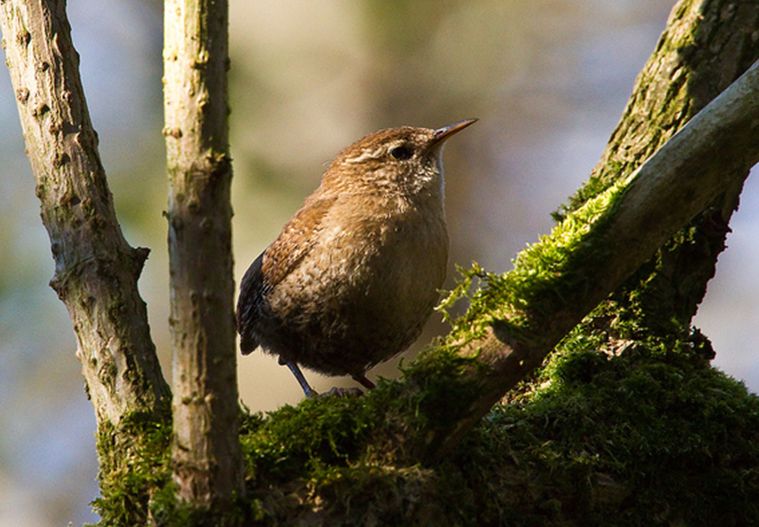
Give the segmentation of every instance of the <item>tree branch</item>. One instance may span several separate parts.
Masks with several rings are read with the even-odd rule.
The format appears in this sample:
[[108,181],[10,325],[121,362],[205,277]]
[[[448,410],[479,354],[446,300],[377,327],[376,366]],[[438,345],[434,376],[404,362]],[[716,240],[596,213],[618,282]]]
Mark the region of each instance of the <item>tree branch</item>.
[[168,403],[168,388],[162,376],[149,331],[146,309],[137,289],[137,281],[148,253],[147,249],[129,247],[116,220],[112,199],[97,149],[97,136],[91,124],[78,71],[78,55],[72,44],[64,1],[42,0],[6,0],[0,3],[3,44],[15,93],[28,156],[36,182],[36,193],[41,203],[41,216],[50,238],[56,268],[51,284],[68,309],[78,343],[77,355],[81,363],[89,395],[95,408],[99,427],[105,423],[116,425],[130,412],[159,413]]
[[[631,173],[677,132],[687,122],[759,58],[759,42],[755,32],[759,22],[759,4],[752,0],[680,0],[674,8],[655,50],[638,76],[626,109],[590,179],[571,199],[565,211],[575,208]],[[728,188],[663,247],[607,300],[608,310],[618,313],[615,319],[634,320],[639,329],[659,336],[679,331],[689,325],[705,293],[707,283],[715,274],[717,257],[724,248],[730,218],[737,205],[743,182],[748,173],[746,169]],[[610,318],[601,316],[585,321],[598,331],[603,327],[610,339],[618,336]]]
[[431,438],[428,446],[433,457],[450,450],[505,392],[536,368],[563,336],[653,254],[661,245],[735,181],[725,180],[725,173],[737,178],[759,160],[759,63],[755,63],[744,75],[713,101],[625,181],[618,183],[570,215],[545,239],[520,254],[513,271],[505,275],[497,286],[502,289],[524,284],[526,275],[530,275],[529,287],[520,290],[519,298],[484,314],[481,319],[466,321],[485,328],[481,337],[462,345],[458,355],[476,357],[475,363],[464,375],[479,387],[461,416]]
[[206,506],[229,502],[234,494],[242,492],[241,461],[238,433],[238,401],[233,304],[234,285],[232,276],[230,187],[232,171],[228,149],[227,100],[228,41],[227,32],[228,7],[226,0],[167,0],[165,4],[164,92],[165,128],[169,182],[169,235],[172,345],[173,349],[173,467],[180,498],[195,505]]

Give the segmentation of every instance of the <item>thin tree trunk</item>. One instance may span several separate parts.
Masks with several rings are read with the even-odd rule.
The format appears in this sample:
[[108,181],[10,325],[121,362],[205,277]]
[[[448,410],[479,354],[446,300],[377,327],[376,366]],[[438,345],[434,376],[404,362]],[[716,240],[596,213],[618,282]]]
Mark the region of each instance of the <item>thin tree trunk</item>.
[[163,378],[149,331],[146,309],[137,289],[137,281],[149,251],[144,248],[132,248],[125,240],[116,219],[112,199],[97,149],[97,135],[92,127],[78,71],[78,55],[72,44],[64,0],[4,0],[0,5],[0,21],[7,64],[11,75],[28,155],[36,181],[36,193],[41,203],[41,216],[50,238],[56,270],[51,284],[67,307],[78,342],[77,353],[100,427],[105,424],[117,426],[128,414],[137,412],[157,416],[167,407],[169,390]]
[[165,4],[164,89],[165,129],[169,183],[169,235],[172,345],[173,349],[173,469],[180,499],[197,506],[218,509],[242,491],[241,462],[238,434],[238,401],[233,304],[234,285],[232,276],[230,187],[232,171],[228,148],[227,97],[228,46],[227,39],[228,6],[226,0],[167,0]]

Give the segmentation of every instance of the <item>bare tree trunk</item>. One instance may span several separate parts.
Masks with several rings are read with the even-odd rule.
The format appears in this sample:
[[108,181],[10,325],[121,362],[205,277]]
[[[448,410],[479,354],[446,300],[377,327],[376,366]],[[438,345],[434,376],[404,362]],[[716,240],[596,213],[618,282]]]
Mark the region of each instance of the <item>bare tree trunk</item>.
[[157,416],[167,407],[169,390],[163,378],[150,336],[145,305],[138,293],[137,281],[149,251],[144,248],[132,248],[125,240],[116,219],[112,199],[97,149],[97,136],[91,124],[78,71],[78,56],[73,46],[63,0],[6,0],[0,3],[3,43],[17,101],[27,152],[36,181],[36,193],[41,203],[41,216],[49,235],[56,268],[51,284],[67,307],[78,342],[78,356],[100,428],[105,424],[116,426],[130,413],[140,413]]
[[169,234],[172,344],[173,348],[173,471],[180,499],[196,506],[218,509],[242,492],[241,459],[238,435],[238,401],[233,304],[234,285],[232,276],[230,187],[232,171],[228,148],[227,97],[228,46],[227,39],[228,6],[226,0],[167,0],[165,4],[164,86],[165,128],[169,182]]

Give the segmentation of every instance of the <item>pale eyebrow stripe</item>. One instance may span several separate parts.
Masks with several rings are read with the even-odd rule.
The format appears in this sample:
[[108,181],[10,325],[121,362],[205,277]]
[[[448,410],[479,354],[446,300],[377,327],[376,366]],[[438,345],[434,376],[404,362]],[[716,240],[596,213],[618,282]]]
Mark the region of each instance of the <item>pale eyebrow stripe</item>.
[[346,159],[345,162],[350,163],[359,163],[369,159],[375,159],[379,157],[384,151],[384,147],[380,147],[372,150],[364,149],[359,155],[352,157]]
[[406,141],[397,141],[387,145],[381,146],[372,150],[366,149],[362,150],[362,152],[356,156],[344,159],[346,163],[359,163],[371,159],[376,159],[382,156],[386,152],[398,146],[403,145]]

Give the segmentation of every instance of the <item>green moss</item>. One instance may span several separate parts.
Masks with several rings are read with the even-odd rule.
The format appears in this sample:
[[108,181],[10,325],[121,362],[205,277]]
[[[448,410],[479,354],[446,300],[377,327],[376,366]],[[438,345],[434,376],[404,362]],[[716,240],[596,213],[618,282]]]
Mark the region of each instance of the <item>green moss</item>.
[[[624,192],[624,185],[620,183],[612,186],[567,216],[547,235],[541,237],[538,242],[529,246],[516,257],[513,270],[501,275],[486,272],[475,263],[470,270],[463,272],[461,282],[443,301],[439,309],[445,312],[458,300],[465,298],[469,301],[469,307],[465,315],[453,321],[453,328],[446,341],[450,345],[460,345],[477,338],[496,321],[512,334],[526,338],[531,334],[541,333],[534,326],[543,324],[548,316],[559,311],[578,296],[577,292],[588,291],[596,273],[592,271],[604,262],[601,239],[608,218],[613,216],[616,206]],[[473,285],[479,286],[470,294]]]
[[281,482],[297,478],[307,479],[318,478],[324,467],[347,466],[355,462],[373,460],[380,454],[384,460],[404,458],[412,454],[403,450],[414,444],[411,438],[446,426],[457,404],[468,400],[475,387],[462,380],[461,370],[472,365],[475,359],[459,357],[449,349],[434,347],[425,351],[408,367],[403,367],[404,381],[380,380],[377,387],[361,396],[334,397],[326,396],[305,400],[297,406],[288,406],[264,416],[258,414],[245,416],[241,436],[243,451],[249,463],[248,472],[251,481]]
[[[692,351],[686,343],[683,349],[631,346],[620,357],[608,357],[591,348],[566,349],[554,355],[539,376],[534,389],[509,405],[496,408],[460,452],[459,465],[477,468],[467,475],[471,487],[488,489],[477,507],[487,516],[479,521],[504,520],[499,511],[506,511],[513,525],[659,525],[677,523],[686,525],[753,524],[759,521],[759,399],[747,393],[742,385],[702,363],[698,366],[686,356]],[[488,499],[503,502],[490,507]]]
[[151,414],[136,412],[125,417],[117,428],[103,425],[98,431],[97,446],[100,463],[99,479],[102,496],[93,501],[93,507],[100,517],[99,526],[116,526],[154,525],[184,527],[211,525],[222,527],[240,525],[247,504],[239,500],[221,515],[205,509],[197,509],[177,501],[175,497],[176,488],[171,479],[171,422],[167,410],[162,419],[157,419]]
[[[539,371],[507,403],[496,407],[449,458],[439,465],[421,466],[407,449],[439,420],[469,386],[456,385],[457,372],[472,365],[442,347],[430,350],[405,370],[405,382],[417,385],[413,391],[399,381],[381,381],[376,389],[361,397],[321,397],[268,414],[244,414],[241,432],[247,495],[239,500],[233,516],[215,520],[215,524],[418,525],[580,525],[751,524],[759,521],[759,400],[740,384],[707,365],[695,340],[657,337],[608,341],[605,333],[588,326],[575,329]],[[150,517],[159,525],[203,525],[208,515],[176,505],[169,473],[169,426],[134,416],[121,425],[131,444],[115,444],[113,431],[100,431],[102,497],[95,501],[104,525],[142,525]],[[620,335],[636,332],[632,322],[615,322]],[[610,314],[598,308],[596,317]]]
[[142,525],[147,524],[149,506],[153,493],[169,484],[171,477],[169,472],[171,427],[170,421],[157,421],[146,414],[135,413],[124,418],[117,429],[107,425],[101,425],[97,435],[97,447],[100,464],[99,478],[102,496],[93,502],[94,509],[100,516],[102,525]]
[[354,459],[366,441],[366,432],[375,425],[371,418],[370,405],[356,397],[324,397],[306,400],[296,407],[287,406],[264,417],[260,415],[249,415],[244,418],[241,438],[243,453],[248,464],[248,481],[283,482],[295,478],[310,478],[328,465],[344,465]]
[[[688,525],[745,524],[759,520],[759,400],[735,381],[689,356],[696,351],[689,341],[630,343],[616,356],[599,353],[597,339],[578,332],[564,343],[523,391],[507,405],[497,406],[452,456],[440,465],[421,466],[388,454],[392,450],[384,441],[382,455],[372,449],[378,435],[389,431],[414,433],[415,427],[388,429],[383,420],[399,410],[390,398],[398,385],[386,382],[367,397],[342,399],[330,398],[309,402],[266,416],[250,416],[243,437],[248,468],[248,486],[259,521],[270,526],[302,523],[322,525],[418,525],[450,523],[456,525],[660,525],[681,522]],[[388,438],[402,446],[403,436]]]
[[163,527],[204,527],[208,526],[221,527],[236,527],[246,524],[246,520],[251,516],[247,512],[248,506],[247,501],[240,497],[236,498],[232,505],[221,510],[213,510],[207,507],[196,507],[177,501],[175,497],[176,489],[175,484],[169,483],[155,491],[150,503],[150,525],[157,525]]
[[595,173],[571,196],[566,204],[561,206],[558,210],[552,213],[552,217],[557,223],[562,221],[573,211],[577,210],[585,203],[601,194],[608,189],[613,181],[621,180],[628,175],[632,170],[631,165],[615,161],[610,161],[604,166],[603,175]]

